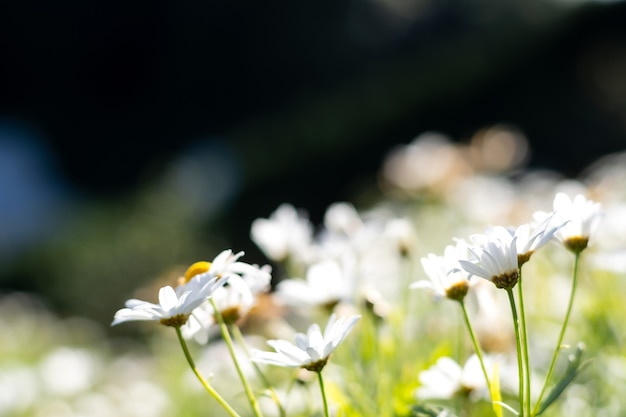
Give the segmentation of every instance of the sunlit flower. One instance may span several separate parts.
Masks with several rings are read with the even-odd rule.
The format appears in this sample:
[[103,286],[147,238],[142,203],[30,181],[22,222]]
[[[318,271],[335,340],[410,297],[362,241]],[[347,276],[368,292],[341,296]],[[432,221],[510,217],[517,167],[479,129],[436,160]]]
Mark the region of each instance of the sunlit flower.
[[458,240],[455,246],[449,245],[445,248],[443,257],[431,253],[426,257],[421,258],[421,262],[428,279],[417,281],[411,284],[409,288],[421,288],[430,290],[437,300],[443,297],[458,301],[463,300],[467,293],[470,285],[467,272],[462,270],[458,260],[467,257],[467,246],[465,240]]
[[308,329],[307,334],[297,333],[295,337],[295,345],[285,340],[268,340],[268,345],[274,348],[275,352],[269,352],[257,350],[253,350],[252,361],[286,367],[297,367],[306,369],[310,371],[320,372],[326,364],[330,356],[338,346],[345,338],[360,318],[360,315],[338,318],[334,313],[330,317],[323,335],[318,324],[312,324]]
[[527,223],[515,228],[508,228],[500,226],[496,226],[489,229],[485,235],[475,235],[472,242],[480,246],[486,243],[489,238],[494,238],[506,245],[510,245],[515,238],[515,244],[518,260],[518,266],[520,267],[529,260],[533,253],[550,241],[558,230],[563,224],[556,225],[551,227],[552,219],[552,215],[549,215],[541,222],[537,224],[531,224]]
[[275,293],[278,300],[285,304],[293,306],[333,306],[342,301],[351,299],[353,292],[355,277],[351,267],[345,263],[341,265],[337,262],[333,260],[325,260],[312,264],[307,270],[305,280],[298,278],[285,279],[278,284]]
[[226,276],[234,274],[241,276],[247,276],[246,280],[251,284],[258,281],[265,282],[269,276],[269,272],[258,267],[238,260],[244,255],[243,251],[233,253],[231,249],[226,249],[219,254],[210,262],[202,261],[194,264],[189,268],[185,274],[186,281],[201,273],[204,274],[211,274],[219,276]]
[[121,309],[116,312],[112,326],[129,321],[158,321],[165,326],[179,327],[186,323],[190,314],[200,305],[210,297],[216,289],[227,283],[228,277],[223,278],[205,275],[197,277],[182,287],[179,293],[170,286],[162,287],[159,292],[159,305],[149,302],[136,299],[131,299],[126,302],[126,307]]
[[262,251],[271,259],[279,262],[284,261],[289,258],[294,258],[301,260],[308,258],[309,248],[313,238],[313,226],[305,215],[289,204],[282,204],[272,213],[268,219],[262,218],[255,219],[252,223],[250,232],[251,238]]
[[228,282],[223,286],[216,289],[211,298],[213,302],[204,302],[194,310],[188,320],[182,328],[183,335],[186,339],[193,337],[200,343],[206,343],[211,329],[217,322],[213,305],[214,303],[225,323],[234,324],[246,315],[255,304],[258,294],[269,290],[271,278],[271,268],[268,264],[262,267],[241,262],[235,262],[244,252],[233,255],[230,251],[225,251],[216,258],[218,267],[214,268],[215,262],[197,262],[188,269],[185,276],[192,278],[190,283],[200,276],[207,274],[227,274]]
[[[555,232],[555,236],[566,248],[575,253],[579,253],[588,246],[590,236],[596,229],[600,219],[601,211],[601,204],[587,199],[581,194],[577,194],[572,200],[566,193],[560,192],[555,195],[553,203],[554,217],[557,223],[564,224]],[[534,214],[536,220],[541,221],[545,219],[549,214],[539,211]]]
[[[485,398],[489,398],[487,386],[478,357],[474,354],[468,359],[463,367],[450,357],[442,357],[430,368],[421,372],[418,377],[421,385],[415,390],[415,395],[419,400],[436,399],[451,399],[458,395],[469,396],[474,399]],[[495,360],[487,355],[484,359],[487,369],[491,369]]]
[[488,235],[471,235],[470,239],[474,245],[468,249],[473,257],[471,260],[461,259],[459,261],[461,267],[472,275],[476,275],[493,282],[496,287],[506,289],[510,289],[515,286],[519,278],[517,248],[517,237],[503,241],[496,236]]

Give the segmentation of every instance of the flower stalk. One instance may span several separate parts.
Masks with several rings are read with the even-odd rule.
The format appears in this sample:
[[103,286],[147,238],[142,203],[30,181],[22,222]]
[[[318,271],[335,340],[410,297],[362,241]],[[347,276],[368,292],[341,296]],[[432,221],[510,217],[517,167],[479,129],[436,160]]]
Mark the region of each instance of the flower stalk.
[[484,375],[487,387],[491,398],[491,387],[490,380],[484,361],[481,349],[471,324],[465,303],[461,300],[459,302],[462,310],[464,321],[473,344],[475,351],[480,363],[482,371]]
[[580,252],[575,252],[575,257],[574,262],[572,284],[570,295],[566,312],[553,354],[543,386],[533,410],[532,416],[535,416],[539,409],[542,400],[553,375],[558,355],[562,347],[562,343],[566,329],[568,324],[572,309],[575,294],[577,286]]
[[[280,401],[275,389],[273,388],[263,372],[255,361],[250,361],[258,375],[263,382],[266,388],[269,392],[272,399],[275,403],[278,409],[279,415],[281,417],[286,417],[286,412]],[[241,330],[236,325],[232,325],[232,333],[234,337],[239,344],[249,357],[251,356],[244,339]]]
[[325,417],[329,417],[329,411],[328,404],[326,396],[324,383],[322,374],[321,370],[317,372],[318,378],[321,394],[323,402],[324,414]]
[[525,375],[522,342],[520,332],[520,322],[518,316],[515,300],[512,288],[506,289],[509,300],[514,325],[516,341],[516,346],[518,370],[518,383],[519,411],[519,415],[523,417],[527,416],[527,411],[525,408]]
[[228,404],[210,384],[203,376],[199,371],[190,353],[187,345],[183,337],[181,332],[180,327],[175,327],[176,333],[182,349],[189,365],[196,376],[202,385],[205,389],[226,411],[231,417],[240,417],[238,413]]
[[223,338],[226,344],[232,359],[245,391],[251,407],[256,417],[262,417],[263,415],[261,411],[257,400],[242,370],[234,350],[234,345],[230,333],[216,304],[213,299],[209,300],[214,309],[216,318]]
[[526,319],[523,294],[522,285],[522,271],[520,266],[519,273],[519,278],[517,286],[518,292],[520,315],[521,339],[522,339],[523,357],[525,368],[525,410],[531,410],[531,394],[530,390],[531,384],[530,359],[529,354],[529,345],[527,331]]

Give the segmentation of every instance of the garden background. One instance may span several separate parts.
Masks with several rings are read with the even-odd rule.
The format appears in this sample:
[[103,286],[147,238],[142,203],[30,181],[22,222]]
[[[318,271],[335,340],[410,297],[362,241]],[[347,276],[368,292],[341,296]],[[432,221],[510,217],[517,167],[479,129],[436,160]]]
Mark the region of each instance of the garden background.
[[[600,156],[626,149],[626,4],[619,2],[524,0],[503,2],[496,0],[373,0],[365,1],[335,0],[331,1],[211,2],[4,2],[0,16],[0,270],[0,286],[6,304],[15,292],[33,294],[58,318],[76,319],[104,338],[133,335],[133,326],[110,329],[111,316],[137,288],[227,248],[246,251],[246,262],[264,264],[268,260],[250,240],[250,225],[255,218],[266,217],[284,201],[307,210],[313,223],[320,223],[329,204],[344,200],[364,208],[378,197],[378,177],[384,157],[398,144],[407,144],[423,132],[438,131],[463,144],[483,129],[501,125],[523,135],[528,142],[527,166],[554,170],[573,178]],[[0,320],[13,321],[11,313]]]

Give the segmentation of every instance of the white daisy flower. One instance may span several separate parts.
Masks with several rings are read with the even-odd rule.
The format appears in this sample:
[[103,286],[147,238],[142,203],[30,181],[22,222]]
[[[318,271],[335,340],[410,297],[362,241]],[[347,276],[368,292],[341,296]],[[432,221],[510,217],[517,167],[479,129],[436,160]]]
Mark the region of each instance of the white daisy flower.
[[277,285],[275,294],[278,300],[286,305],[295,306],[333,306],[342,301],[352,299],[356,279],[353,265],[347,260],[342,264],[329,259],[315,263],[308,267],[305,280],[298,278],[285,279]]
[[330,317],[323,335],[318,324],[311,325],[306,334],[297,333],[295,337],[295,345],[285,340],[268,340],[268,345],[275,349],[275,353],[257,350],[252,350],[252,361],[286,367],[297,367],[320,373],[330,356],[352,329],[361,316],[357,315],[339,318],[334,313]]
[[165,326],[179,327],[186,323],[191,313],[212,295],[214,291],[224,285],[228,278],[220,278],[215,276],[209,279],[204,279],[207,277],[200,277],[190,282],[189,285],[182,286],[182,290],[179,294],[170,286],[162,287],[159,292],[159,305],[149,302],[136,299],[131,299],[126,302],[126,307],[116,311],[112,325],[116,325],[128,321],[158,321]]
[[461,267],[472,275],[476,275],[492,282],[499,288],[510,289],[515,286],[519,278],[517,248],[517,237],[504,241],[493,235],[473,235],[469,238],[475,246],[469,248],[470,253],[473,255],[473,259],[469,260],[463,259],[459,260]]
[[437,300],[443,297],[458,301],[462,301],[468,292],[470,283],[468,279],[468,275],[466,271],[462,270],[458,260],[463,258],[467,258],[468,251],[466,241],[459,239],[455,246],[449,245],[445,248],[443,257],[431,253],[426,257],[421,258],[421,262],[428,279],[417,281],[411,284],[409,288],[416,289],[429,289]]
[[[253,284],[256,282],[265,282],[269,280],[270,274],[266,268],[260,268],[256,265],[252,265],[238,260],[244,255],[244,252],[233,253],[231,249],[226,249],[219,254],[210,262],[199,262],[195,264],[197,269],[196,274],[197,272],[214,274],[220,276],[225,276],[235,274],[245,278],[248,283]],[[186,274],[186,279],[189,280],[189,276],[194,276],[194,269],[190,268]]]
[[[554,218],[557,222],[564,225],[555,232],[555,236],[566,248],[575,253],[579,253],[588,246],[590,236],[594,232],[598,225],[601,214],[601,204],[587,199],[581,194],[577,194],[572,200],[566,193],[560,192],[556,194],[553,202]],[[534,215],[536,220],[541,221],[550,215],[538,210]]]
[[[246,315],[255,304],[259,293],[269,290],[271,278],[271,267],[267,265],[260,267],[236,261],[244,252],[234,255],[229,251],[223,251],[217,258],[217,268],[215,262],[207,262],[203,261],[193,264],[186,272],[185,279],[191,279],[186,285],[190,285],[200,277],[213,274],[219,276],[225,273],[228,279],[226,285],[216,289],[211,298],[217,307],[225,323],[233,324]],[[200,343],[207,343],[211,329],[216,323],[215,311],[211,302],[204,302],[194,310],[188,320],[182,328],[184,338],[194,338]]]
[[551,227],[553,214],[549,214],[542,222],[535,224],[527,223],[514,228],[509,228],[501,226],[496,226],[489,228],[485,235],[475,235],[473,242],[481,246],[485,244],[490,237],[499,240],[506,246],[510,246],[514,238],[519,267],[528,261],[534,252],[550,241],[558,230],[562,227],[564,223]]
[[[469,395],[474,399],[489,399],[489,394],[488,389],[480,363],[477,355],[473,354],[466,362],[463,367],[450,357],[442,357],[430,368],[421,372],[418,377],[421,386],[416,389],[415,394],[416,398],[420,400],[435,399],[451,399],[458,395]],[[491,369],[495,363],[495,359],[489,356],[484,357],[486,368]]]
[[309,254],[311,243],[313,239],[313,226],[303,212],[297,210],[292,205],[286,204],[282,204],[272,213],[268,219],[262,218],[255,219],[252,223],[250,234],[253,241],[270,259],[278,262],[282,262],[289,258],[294,258],[297,260],[302,261],[309,258]]

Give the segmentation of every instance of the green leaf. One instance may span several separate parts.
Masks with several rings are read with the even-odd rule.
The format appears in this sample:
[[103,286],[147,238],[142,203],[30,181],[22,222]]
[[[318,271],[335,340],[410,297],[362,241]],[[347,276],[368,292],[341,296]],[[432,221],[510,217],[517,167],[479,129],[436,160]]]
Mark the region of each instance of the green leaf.
[[554,387],[546,399],[542,403],[536,415],[537,416],[543,413],[550,405],[556,401],[556,400],[579,373],[588,362],[581,363],[582,354],[585,348],[584,343],[579,343],[574,353],[570,354],[568,358],[568,366],[563,376]]
[[412,408],[412,417],[454,417],[454,414],[444,409],[440,408],[437,409],[425,406],[426,405],[417,405]]

